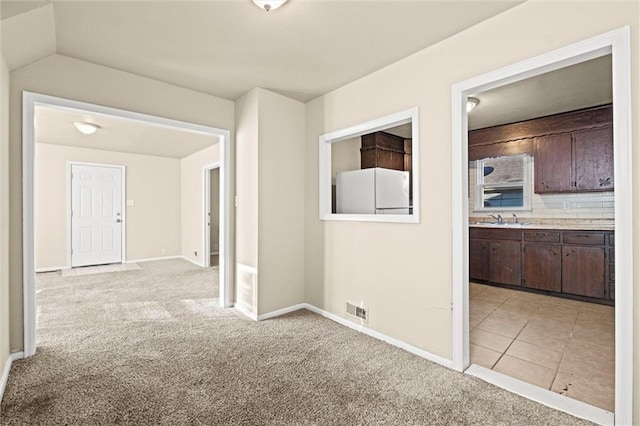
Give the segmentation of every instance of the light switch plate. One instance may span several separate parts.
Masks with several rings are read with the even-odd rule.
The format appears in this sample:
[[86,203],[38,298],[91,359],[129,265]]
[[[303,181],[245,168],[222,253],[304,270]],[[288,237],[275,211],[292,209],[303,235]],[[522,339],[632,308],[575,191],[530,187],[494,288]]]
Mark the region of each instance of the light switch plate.
[[127,206],[133,206],[135,205],[135,201],[133,200],[127,200],[126,203]]

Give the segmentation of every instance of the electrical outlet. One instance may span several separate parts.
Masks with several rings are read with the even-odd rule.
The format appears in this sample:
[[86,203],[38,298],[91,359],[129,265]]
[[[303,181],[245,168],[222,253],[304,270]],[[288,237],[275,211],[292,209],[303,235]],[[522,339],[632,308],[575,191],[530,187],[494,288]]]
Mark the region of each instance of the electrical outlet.
[[167,253],[166,247],[165,249],[164,247],[161,251],[162,255],[166,255]]
[[564,201],[563,204],[563,208],[564,210],[568,210],[571,209],[571,203],[568,201]]

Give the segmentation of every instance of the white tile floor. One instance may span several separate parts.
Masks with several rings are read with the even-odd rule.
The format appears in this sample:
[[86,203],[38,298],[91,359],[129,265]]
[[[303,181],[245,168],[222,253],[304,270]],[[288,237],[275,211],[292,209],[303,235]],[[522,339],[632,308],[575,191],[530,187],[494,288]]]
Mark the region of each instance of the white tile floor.
[[139,265],[135,263],[123,263],[119,264],[114,264],[93,266],[79,267],[68,269],[62,270],[61,273],[62,277],[78,276],[96,274],[103,273],[124,271],[137,270],[142,269]]
[[470,354],[471,362],[541,387],[613,412],[614,408],[614,377],[615,361],[614,338],[615,332],[614,307],[571,300],[474,283],[470,283]]

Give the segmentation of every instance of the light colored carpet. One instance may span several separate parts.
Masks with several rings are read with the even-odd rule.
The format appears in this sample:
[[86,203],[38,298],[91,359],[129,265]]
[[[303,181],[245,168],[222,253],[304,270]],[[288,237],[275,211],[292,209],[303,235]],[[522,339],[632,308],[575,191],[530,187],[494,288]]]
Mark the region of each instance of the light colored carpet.
[[0,424],[128,424],[143,425],[172,424],[306,424],[491,425],[588,424],[580,420],[525,399],[468,376],[460,374],[349,329],[305,310],[258,323],[248,320],[231,310],[220,309],[214,299],[217,292],[217,268],[202,269],[181,260],[144,263],[141,270],[63,278],[58,273],[38,275],[38,351],[34,357],[14,363],[0,411]]

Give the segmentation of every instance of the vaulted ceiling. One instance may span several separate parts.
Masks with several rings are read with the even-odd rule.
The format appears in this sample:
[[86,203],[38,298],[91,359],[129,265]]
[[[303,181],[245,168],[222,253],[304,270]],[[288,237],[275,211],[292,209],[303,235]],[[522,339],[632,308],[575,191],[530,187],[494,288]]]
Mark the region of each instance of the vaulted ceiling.
[[291,0],[280,9],[267,13],[254,6],[250,0],[176,1],[40,1],[36,0],[8,1],[2,0],[2,48],[10,68],[14,70],[55,53],[65,55],[232,100],[254,87],[262,87],[302,101],[307,101],[370,73],[519,4],[522,0],[418,1],[383,1]]

